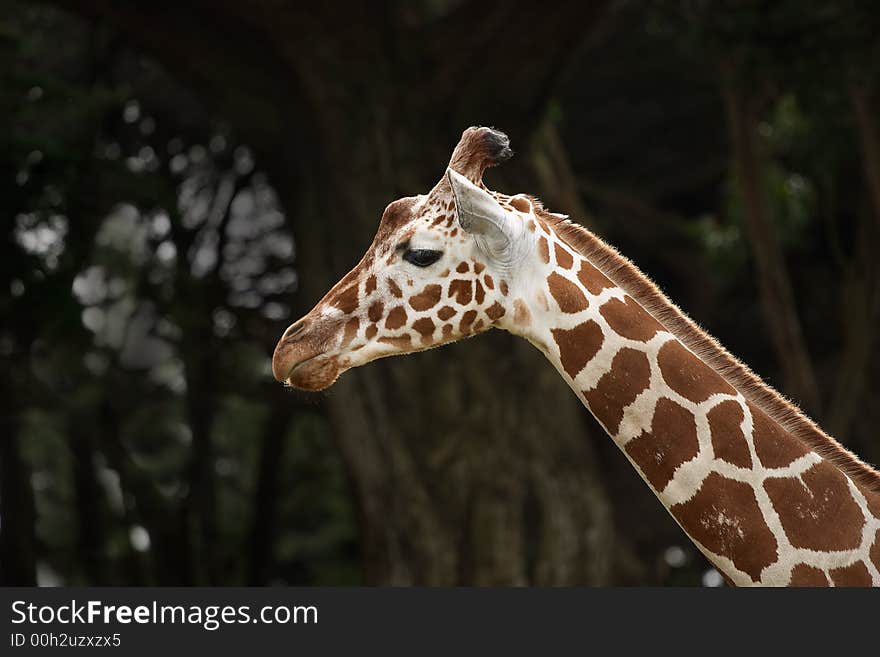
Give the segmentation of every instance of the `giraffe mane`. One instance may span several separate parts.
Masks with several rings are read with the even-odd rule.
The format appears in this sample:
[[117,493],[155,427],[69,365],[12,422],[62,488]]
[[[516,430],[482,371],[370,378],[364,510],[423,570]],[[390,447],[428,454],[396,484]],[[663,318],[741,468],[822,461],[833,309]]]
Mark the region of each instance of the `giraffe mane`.
[[536,200],[534,204],[537,215],[567,244],[586,258],[614,283],[631,296],[692,352],[716,371],[732,386],[793,436],[837,467],[856,482],[873,492],[880,492],[880,472],[864,462],[816,425],[798,406],[774,389],[734,356],[679,308],[632,262],[581,225],[570,221],[566,216],[548,212]]

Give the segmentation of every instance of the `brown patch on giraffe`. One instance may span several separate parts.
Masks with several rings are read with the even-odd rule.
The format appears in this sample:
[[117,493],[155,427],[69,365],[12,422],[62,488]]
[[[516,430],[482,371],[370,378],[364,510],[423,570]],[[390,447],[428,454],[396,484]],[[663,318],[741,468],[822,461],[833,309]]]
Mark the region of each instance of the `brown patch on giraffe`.
[[554,250],[557,264],[565,269],[569,269],[573,266],[574,260],[573,256],[558,243],[554,243]]
[[408,349],[412,347],[411,336],[407,335],[396,337],[382,337],[378,338],[379,342],[388,344],[401,349]]
[[480,281],[476,279],[475,284],[475,295],[474,295],[476,303],[482,305],[485,298],[485,292],[483,287]]
[[484,264],[480,262],[476,262],[474,265],[474,270],[475,274],[479,275],[485,268]]
[[370,324],[365,331],[365,336],[367,340],[372,339],[378,333],[378,329],[376,324]]
[[826,461],[820,461],[798,477],[768,478],[763,484],[779,517],[786,535],[793,546],[820,551],[833,551],[851,549],[859,547],[864,519],[861,511],[848,490],[847,477],[830,463]]
[[394,280],[389,278],[388,283],[389,290],[394,297],[401,298],[402,296],[402,291],[401,289]]
[[588,405],[591,411],[608,430],[611,435],[616,435],[623,416],[625,407],[632,403],[636,398],[650,383],[650,365],[646,355],[636,350],[624,347],[618,351],[612,362],[610,370],[600,378],[595,388],[584,393]]
[[661,492],[671,479],[679,466],[697,456],[699,449],[695,419],[691,412],[668,398],[661,398],[656,404],[650,430],[643,433],[626,444],[625,450],[639,466],[654,489]]
[[538,252],[541,259],[545,264],[550,262],[548,242],[542,234],[538,239]]
[[464,273],[468,272],[470,268],[468,262],[462,261],[456,268],[456,272],[460,273]]
[[736,400],[725,400],[712,408],[707,414],[707,419],[709,424],[712,444],[715,457],[742,468],[752,468],[752,462],[748,444],[741,428],[744,417],[743,409]]
[[510,199],[510,205],[518,211],[522,213],[526,213],[530,212],[531,206],[529,202],[524,198],[520,196],[515,196]]
[[405,325],[407,318],[407,314],[405,308],[401,306],[397,306],[390,311],[385,322],[385,327],[392,330],[398,329]]
[[440,285],[434,284],[430,284],[425,286],[421,292],[411,297],[409,303],[412,308],[417,311],[422,311],[427,310],[435,306],[440,300],[442,293],[442,289]]
[[505,309],[500,303],[496,301],[493,305],[486,309],[486,314],[489,319],[493,322],[497,321],[500,318],[506,313]]
[[587,299],[578,286],[556,272],[552,272],[547,279],[549,291],[556,301],[561,311],[565,313],[574,313],[582,311],[588,307],[588,303]]
[[864,485],[859,486],[857,482],[856,485],[865,497],[868,509],[874,517],[880,519],[880,493],[870,490]]
[[353,312],[358,306],[358,284],[353,284],[346,288],[338,294],[332,302],[332,305],[347,314]]
[[527,223],[527,227],[530,232],[535,232],[536,228],[536,224],[533,220],[529,220]]
[[442,321],[446,321],[447,320],[454,316],[457,312],[455,309],[449,306],[443,306],[437,313],[438,318]]
[[501,279],[500,284],[500,290],[503,296],[507,296],[508,294],[508,285],[506,281]]
[[871,575],[863,561],[859,561],[849,566],[829,570],[830,577],[836,587],[869,587],[873,584]]
[[356,336],[359,328],[360,322],[356,316],[347,321],[344,328],[343,341],[343,346],[348,346]]
[[706,477],[697,493],[687,501],[673,506],[671,512],[688,534],[712,552],[731,559],[736,567],[757,582],[763,569],[776,561],[778,557],[776,540],[766,523],[751,485],[726,478],[716,472],[712,472]]
[[874,541],[869,553],[871,560],[876,568],[880,571],[880,529],[878,529],[875,535]]
[[375,291],[377,286],[377,280],[375,275],[370,275],[367,279],[365,283],[365,287],[364,291],[365,295],[368,295]]
[[456,279],[450,283],[447,295],[449,298],[455,297],[456,302],[460,305],[466,305],[471,302],[472,294],[472,284],[470,280],[460,279]]
[[442,334],[444,338],[449,338],[452,334],[453,330],[453,326],[451,324],[447,324],[443,326],[442,330]]
[[804,563],[799,563],[792,570],[789,586],[798,587],[829,587],[830,583],[826,575],[822,570]]
[[460,333],[467,333],[477,316],[477,311],[473,310],[469,310],[463,314],[460,322],[459,329]]
[[662,326],[630,296],[626,295],[624,303],[617,299],[609,299],[598,309],[614,331],[623,337],[630,339],[644,342],[649,340],[659,331],[663,330]]
[[804,444],[791,435],[778,424],[774,422],[761,410],[749,401],[748,405],[753,419],[753,442],[758,458],[765,467],[772,468],[785,467],[798,458],[806,455],[809,451]]
[[494,281],[492,277],[487,273],[484,277],[484,283],[487,289],[491,290],[494,289]]
[[453,228],[451,232],[450,233],[450,237],[453,238],[458,234],[458,228]]
[[531,323],[531,316],[527,306],[522,299],[516,299],[514,302],[514,321],[517,325],[526,326]]
[[384,309],[384,304],[380,301],[376,301],[370,305],[368,311],[368,315],[369,319],[373,322],[378,322],[382,317]]
[[736,394],[734,389],[717,373],[675,339],[665,343],[659,350],[657,360],[664,379],[668,386],[673,390],[684,397],[696,403],[703,402],[716,393]]
[[422,336],[422,342],[426,343],[430,342],[432,336],[435,328],[434,322],[429,318],[425,317],[417,320],[413,323],[412,328]]
[[483,328],[485,324],[483,320],[484,319],[478,319],[476,323],[473,326],[473,328],[474,332],[478,331]]
[[450,269],[446,268],[440,275],[440,278],[444,278],[448,276],[451,272]]
[[577,275],[579,280],[590,293],[595,295],[600,293],[602,289],[614,287],[613,283],[595,267],[585,260],[582,260],[580,268]]
[[569,330],[559,329],[551,329],[554,340],[559,347],[561,363],[564,371],[573,379],[595,355],[602,345],[604,337],[600,327],[596,322],[589,320]]

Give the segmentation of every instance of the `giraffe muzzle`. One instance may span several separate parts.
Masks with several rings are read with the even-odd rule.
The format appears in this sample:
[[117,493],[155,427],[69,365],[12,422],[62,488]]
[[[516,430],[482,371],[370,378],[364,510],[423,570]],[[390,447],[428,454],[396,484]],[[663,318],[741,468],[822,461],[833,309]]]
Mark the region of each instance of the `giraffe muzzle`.
[[308,315],[290,326],[284,333],[275,347],[272,360],[272,371],[276,380],[287,385],[306,390],[321,390],[333,384],[341,372],[336,356],[325,356],[327,344],[325,332],[320,330],[322,325],[320,321],[314,323]]

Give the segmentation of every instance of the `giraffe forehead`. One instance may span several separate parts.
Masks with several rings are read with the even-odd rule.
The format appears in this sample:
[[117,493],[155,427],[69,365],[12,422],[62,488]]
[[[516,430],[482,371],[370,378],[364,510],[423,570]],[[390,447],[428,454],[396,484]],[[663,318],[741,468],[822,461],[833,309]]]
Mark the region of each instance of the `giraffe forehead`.
[[[461,229],[456,218],[454,200],[451,190],[439,185],[428,194],[399,199],[388,206],[383,214],[376,236],[375,245],[383,255],[406,241],[422,238],[429,242],[433,241],[448,242],[459,244],[467,243],[469,236]],[[533,230],[536,225],[536,201],[531,197],[522,193],[511,196],[495,191],[487,190],[492,196],[510,216],[511,220],[528,222]]]
[[380,255],[386,255],[415,238],[421,237],[429,241],[434,241],[448,237],[448,229],[455,223],[451,195],[446,203],[443,197],[431,196],[421,196],[404,198],[389,204],[382,217],[374,242],[374,247]]

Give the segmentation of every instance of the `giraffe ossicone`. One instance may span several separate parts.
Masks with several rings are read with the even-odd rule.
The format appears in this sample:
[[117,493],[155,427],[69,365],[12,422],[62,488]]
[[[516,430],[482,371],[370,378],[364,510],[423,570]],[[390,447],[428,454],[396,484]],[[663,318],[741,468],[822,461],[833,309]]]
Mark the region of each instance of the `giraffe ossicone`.
[[309,313],[289,327],[276,347],[272,362],[274,377],[290,386],[316,391],[331,386],[344,371],[383,357],[432,348],[497,327],[524,337],[540,349],[621,449],[687,535],[731,583],[739,585],[880,585],[880,475],[840,446],[697,327],[625,258],[585,229],[547,211],[529,195],[509,196],[488,190],[481,180],[485,170],[512,156],[505,134],[482,127],[465,130],[439,183],[426,194],[393,201],[383,213],[375,239],[359,264],[327,293]]

